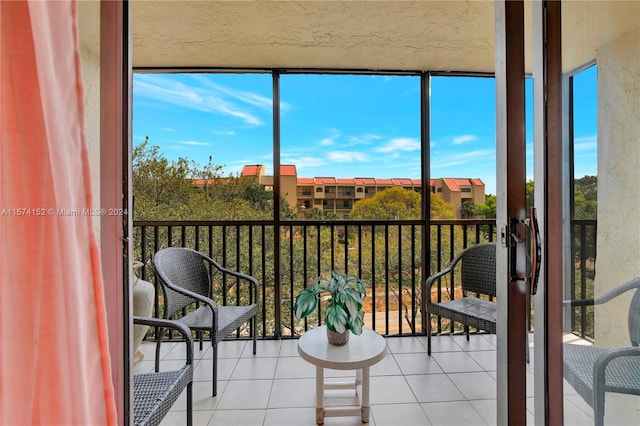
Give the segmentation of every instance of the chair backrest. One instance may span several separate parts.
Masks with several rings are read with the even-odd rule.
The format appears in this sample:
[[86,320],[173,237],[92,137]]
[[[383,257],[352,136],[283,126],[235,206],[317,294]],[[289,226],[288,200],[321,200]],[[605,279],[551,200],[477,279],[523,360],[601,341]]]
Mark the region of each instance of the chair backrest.
[[461,254],[461,277],[462,289],[465,294],[468,292],[476,292],[494,297],[496,296],[496,243],[480,243],[467,248]]
[[209,272],[202,255],[193,249],[178,247],[170,247],[158,251],[154,257],[154,265],[156,274],[162,286],[164,294],[164,318],[170,318],[181,309],[196,301],[192,297],[186,296],[173,290],[172,287],[182,288],[210,298],[211,285]]

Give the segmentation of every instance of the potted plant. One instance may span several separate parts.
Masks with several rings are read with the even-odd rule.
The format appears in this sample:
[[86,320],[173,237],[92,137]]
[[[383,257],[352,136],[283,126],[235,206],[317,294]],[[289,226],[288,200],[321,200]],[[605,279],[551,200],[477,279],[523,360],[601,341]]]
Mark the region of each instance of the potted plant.
[[329,279],[319,276],[306,288],[297,295],[293,307],[296,318],[304,319],[316,309],[320,296],[327,292],[330,296],[325,315],[325,321],[329,342],[335,345],[343,345],[347,343],[349,336],[349,330],[356,335],[361,335],[364,320],[363,299],[366,294],[365,286],[359,277],[344,274],[340,274],[333,270]]

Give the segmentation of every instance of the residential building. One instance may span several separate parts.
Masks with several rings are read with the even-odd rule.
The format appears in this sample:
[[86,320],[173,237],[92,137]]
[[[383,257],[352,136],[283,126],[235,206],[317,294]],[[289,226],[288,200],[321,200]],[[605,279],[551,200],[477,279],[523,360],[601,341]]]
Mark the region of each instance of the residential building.
[[[326,213],[333,213],[342,218],[347,218],[355,202],[362,199],[371,198],[377,193],[391,187],[400,187],[422,193],[422,179],[398,178],[381,178],[361,177],[347,178],[325,177],[298,177],[296,165],[282,165],[280,176],[280,191],[287,202],[300,216],[304,217],[305,211],[316,207]],[[462,206],[466,201],[475,204],[483,204],[485,199],[485,186],[482,180],[478,178],[437,178],[430,181],[430,187],[431,193],[440,195],[445,201],[453,205],[457,218],[462,218]],[[269,189],[273,189],[273,176],[265,175],[265,166],[261,164],[243,166],[241,176],[256,176],[259,183]]]

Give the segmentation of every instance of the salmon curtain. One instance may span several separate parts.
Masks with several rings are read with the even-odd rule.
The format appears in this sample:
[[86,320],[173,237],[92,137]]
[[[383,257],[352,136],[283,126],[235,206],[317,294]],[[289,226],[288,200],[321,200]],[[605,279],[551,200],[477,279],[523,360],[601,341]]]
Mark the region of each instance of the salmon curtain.
[[92,223],[90,179],[87,147],[83,130],[84,100],[80,62],[77,21],[77,4],[73,1],[0,1],[0,133],[0,244],[0,343],[1,347],[0,386],[0,424],[5,425],[114,425],[117,421],[108,349],[106,313],[99,255]]

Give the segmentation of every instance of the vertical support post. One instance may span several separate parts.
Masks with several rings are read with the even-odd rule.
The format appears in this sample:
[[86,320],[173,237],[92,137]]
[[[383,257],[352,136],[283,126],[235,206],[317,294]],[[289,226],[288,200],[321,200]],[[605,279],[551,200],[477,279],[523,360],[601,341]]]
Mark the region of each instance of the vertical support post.
[[[421,269],[423,273],[421,285],[421,306],[426,306],[426,298],[431,296],[424,287],[425,278],[430,275],[430,249],[431,233],[430,224],[431,220],[430,215],[431,188],[430,183],[430,104],[431,82],[431,75],[427,73],[421,73],[421,139],[421,167],[422,191],[422,217],[424,223],[422,227],[422,244]],[[428,318],[424,309],[421,309],[421,321],[424,334],[431,325],[430,317]]]
[[[276,70],[272,72],[273,122],[273,163],[274,169],[273,173],[274,179],[273,185],[274,207],[274,253],[281,253],[280,226],[281,221],[280,214],[280,199],[281,195],[280,186],[280,115],[280,72]],[[277,261],[274,265],[274,295],[275,299],[274,326],[274,337],[280,340],[282,333],[282,299],[280,279],[280,274],[281,266],[279,262],[280,256],[276,256]]]
[[535,379],[535,425],[559,425],[563,424],[562,317],[564,251],[563,196],[568,188],[563,185],[559,191],[556,182],[563,182],[563,111],[562,107],[563,87],[561,51],[561,3],[556,1],[536,0],[533,5],[534,87],[534,157],[535,203],[538,208],[538,218],[542,232],[542,246],[543,256],[541,281],[536,299],[535,332]]
[[100,208],[127,211],[123,216],[105,215],[101,217],[100,232],[101,259],[105,293],[112,372],[118,415],[118,424],[129,424],[131,416],[131,395],[132,391],[131,366],[133,355],[130,340],[132,333],[132,322],[130,318],[132,307],[131,289],[128,278],[133,275],[131,262],[132,244],[129,237],[132,233],[131,208],[131,152],[130,135],[131,39],[130,35],[131,23],[130,3],[126,1],[121,2],[101,1],[100,20]]
[[526,171],[525,122],[524,25],[524,2],[520,0],[506,1],[495,1],[495,73],[496,77],[497,197],[497,221],[501,243],[498,247],[496,259],[498,308],[497,319],[498,364],[504,367],[497,370],[497,420],[499,425],[526,424],[526,352],[522,349],[526,347],[527,302],[527,287],[523,278],[526,274],[526,260],[525,243],[520,235],[513,239],[511,234],[516,229],[514,225],[525,219],[526,211],[525,187]]

